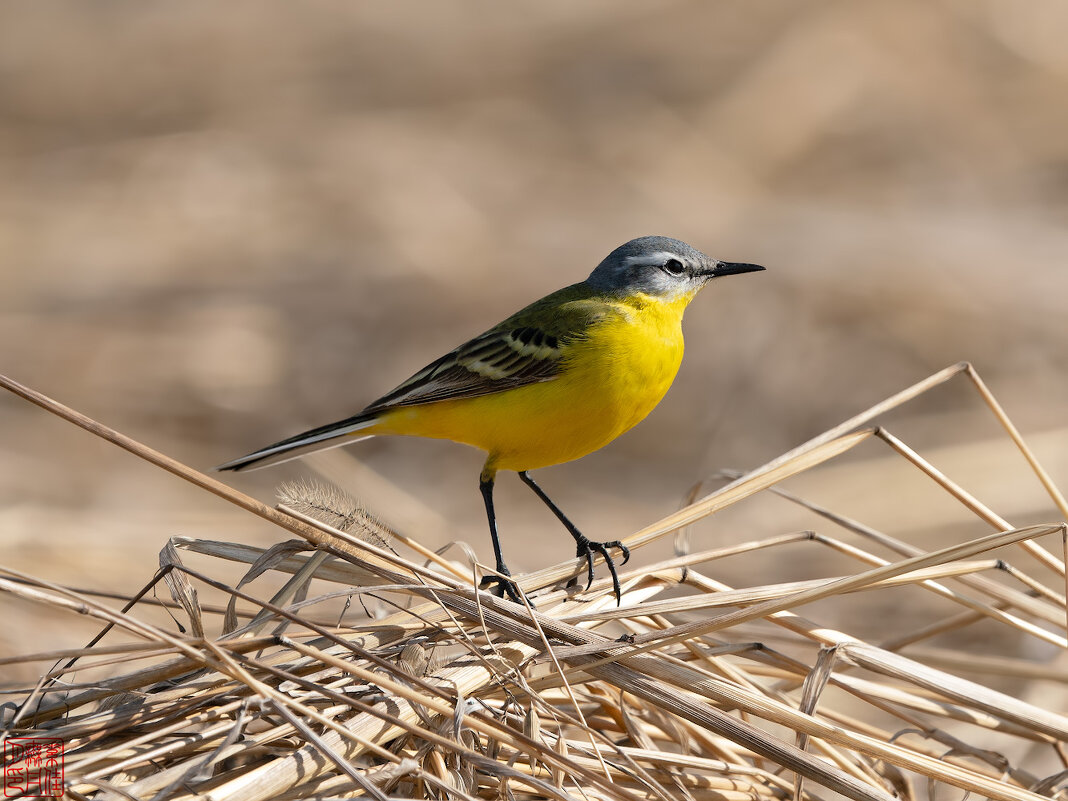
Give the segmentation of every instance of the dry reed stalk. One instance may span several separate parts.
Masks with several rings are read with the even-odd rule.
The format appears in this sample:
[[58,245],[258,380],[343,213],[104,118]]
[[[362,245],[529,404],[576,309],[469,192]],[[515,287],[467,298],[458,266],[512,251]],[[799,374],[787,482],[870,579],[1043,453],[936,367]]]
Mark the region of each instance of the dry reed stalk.
[[[109,642],[0,660],[0,665],[57,662],[34,687],[2,686],[8,697],[1,739],[31,735],[63,740],[70,797],[245,800],[337,797],[691,799],[726,801],[823,797],[827,789],[857,801],[933,798],[944,784],[1000,801],[1066,796],[1068,717],[949,672],[1064,686],[1064,670],[1000,651],[973,657],[947,648],[938,637],[980,622],[1018,655],[1024,648],[1066,650],[1062,588],[1007,562],[1004,551],[1021,547],[1060,580],[1064,564],[1037,540],[1066,531],[1063,523],[1016,528],[884,428],[858,428],[959,374],[968,377],[1064,517],[1065,500],[973,368],[964,363],[949,367],[626,539],[635,549],[770,489],[860,543],[820,531],[762,535],[746,543],[666,560],[622,573],[623,605],[616,606],[606,578],[580,594],[555,586],[585,569],[577,558],[516,579],[538,602],[536,610],[472,591],[467,570],[382,525],[343,495],[311,485],[286,488],[283,507],[273,509],[1,376],[0,385],[302,538],[265,549],[177,537],[162,547],[161,568],[145,588],[165,582],[173,600],[134,599],[120,610],[101,597],[0,568],[0,592],[31,602],[100,620]],[[884,442],[994,532],[930,552],[782,490],[780,483],[868,442]],[[890,642],[876,626],[846,631],[801,615],[860,603],[872,593],[923,593],[941,608],[960,608]],[[709,575],[725,557],[758,560],[797,547],[823,549],[860,564],[855,573],[736,589]],[[249,567],[236,587],[183,565],[182,550]],[[393,612],[371,616],[358,602],[337,620],[311,611],[335,598],[388,602]],[[184,632],[151,623],[143,614],[158,607],[181,611]],[[254,579],[266,573],[284,578],[265,600],[249,590]]]

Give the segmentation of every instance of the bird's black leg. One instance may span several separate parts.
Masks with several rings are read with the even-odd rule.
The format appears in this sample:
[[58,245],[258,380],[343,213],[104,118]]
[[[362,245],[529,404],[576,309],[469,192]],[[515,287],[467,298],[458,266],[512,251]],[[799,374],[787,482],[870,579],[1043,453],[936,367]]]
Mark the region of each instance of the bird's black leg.
[[491,538],[496,560],[496,571],[502,576],[492,575],[485,576],[480,585],[481,590],[492,586],[494,592],[499,596],[507,595],[509,599],[517,603],[522,603],[515,582],[510,579],[511,574],[503,559],[498,533],[492,496],[494,484],[494,473],[483,471],[480,481],[480,489],[485,503]]
[[615,564],[609,552],[611,548],[618,548],[623,556],[623,565],[630,559],[630,550],[621,541],[598,542],[590,540],[584,536],[529,475],[526,471],[519,471],[518,475],[550,509],[573,537],[577,546],[577,556],[586,558],[588,580],[587,589],[591,586],[594,576],[593,552],[598,552],[602,555],[612,577],[614,591],[617,598],[617,604],[621,603],[621,590]]

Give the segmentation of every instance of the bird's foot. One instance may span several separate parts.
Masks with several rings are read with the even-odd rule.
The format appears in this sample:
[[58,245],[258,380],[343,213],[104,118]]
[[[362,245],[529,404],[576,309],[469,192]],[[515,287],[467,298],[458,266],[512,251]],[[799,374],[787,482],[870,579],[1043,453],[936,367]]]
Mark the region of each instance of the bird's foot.
[[[523,605],[523,600],[517,585],[506,566],[500,565],[497,569],[497,573],[484,576],[479,585],[479,590],[486,590],[499,597],[505,597],[518,604]],[[533,602],[527,597],[527,601],[533,607]]]
[[618,548],[623,558],[621,564],[626,564],[630,557],[630,550],[620,541],[596,542],[582,536],[576,537],[577,549],[577,556],[586,558],[587,564],[587,591],[592,584],[594,577],[594,553],[599,553],[603,558],[612,578],[614,593],[617,599],[617,605],[621,604],[621,590],[615,563],[610,553],[611,549]]

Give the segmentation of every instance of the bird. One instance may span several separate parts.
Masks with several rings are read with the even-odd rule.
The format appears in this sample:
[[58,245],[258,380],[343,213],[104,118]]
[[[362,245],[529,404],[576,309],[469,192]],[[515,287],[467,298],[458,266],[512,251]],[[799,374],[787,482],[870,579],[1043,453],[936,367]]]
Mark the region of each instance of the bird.
[[620,585],[612,551],[618,550],[625,565],[631,554],[620,540],[600,542],[588,539],[529,475],[530,471],[575,460],[605,446],[645,418],[666,394],[680,367],[685,346],[681,327],[684,309],[704,286],[719,277],[765,270],[761,265],[716,260],[680,240],[662,236],[641,236],[611,251],[585,279],[539,299],[434,361],[354,415],[292,436],[215,467],[223,471],[254,469],[374,436],[404,435],[451,440],[478,448],[487,454],[478,479],[495,557],[496,575],[487,575],[480,586],[519,603],[519,593],[503,557],[493,498],[498,471],[515,471],[575,539],[577,556],[586,559],[587,590],[594,579],[594,553],[602,556],[611,576],[617,604],[621,602]]

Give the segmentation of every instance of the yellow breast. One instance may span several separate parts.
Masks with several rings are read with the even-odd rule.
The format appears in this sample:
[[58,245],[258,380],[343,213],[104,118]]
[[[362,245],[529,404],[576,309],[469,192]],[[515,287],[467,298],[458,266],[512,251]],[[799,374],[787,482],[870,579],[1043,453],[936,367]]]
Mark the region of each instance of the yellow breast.
[[683,355],[682,314],[691,297],[665,302],[649,296],[642,295],[606,304],[607,316],[588,330],[587,336],[572,343],[560,374],[552,380],[480,397],[437,402],[397,409],[385,415],[376,432],[449,439],[486,450],[490,469],[530,470],[576,459],[600,448],[644,419],[663,397],[677,374]]

